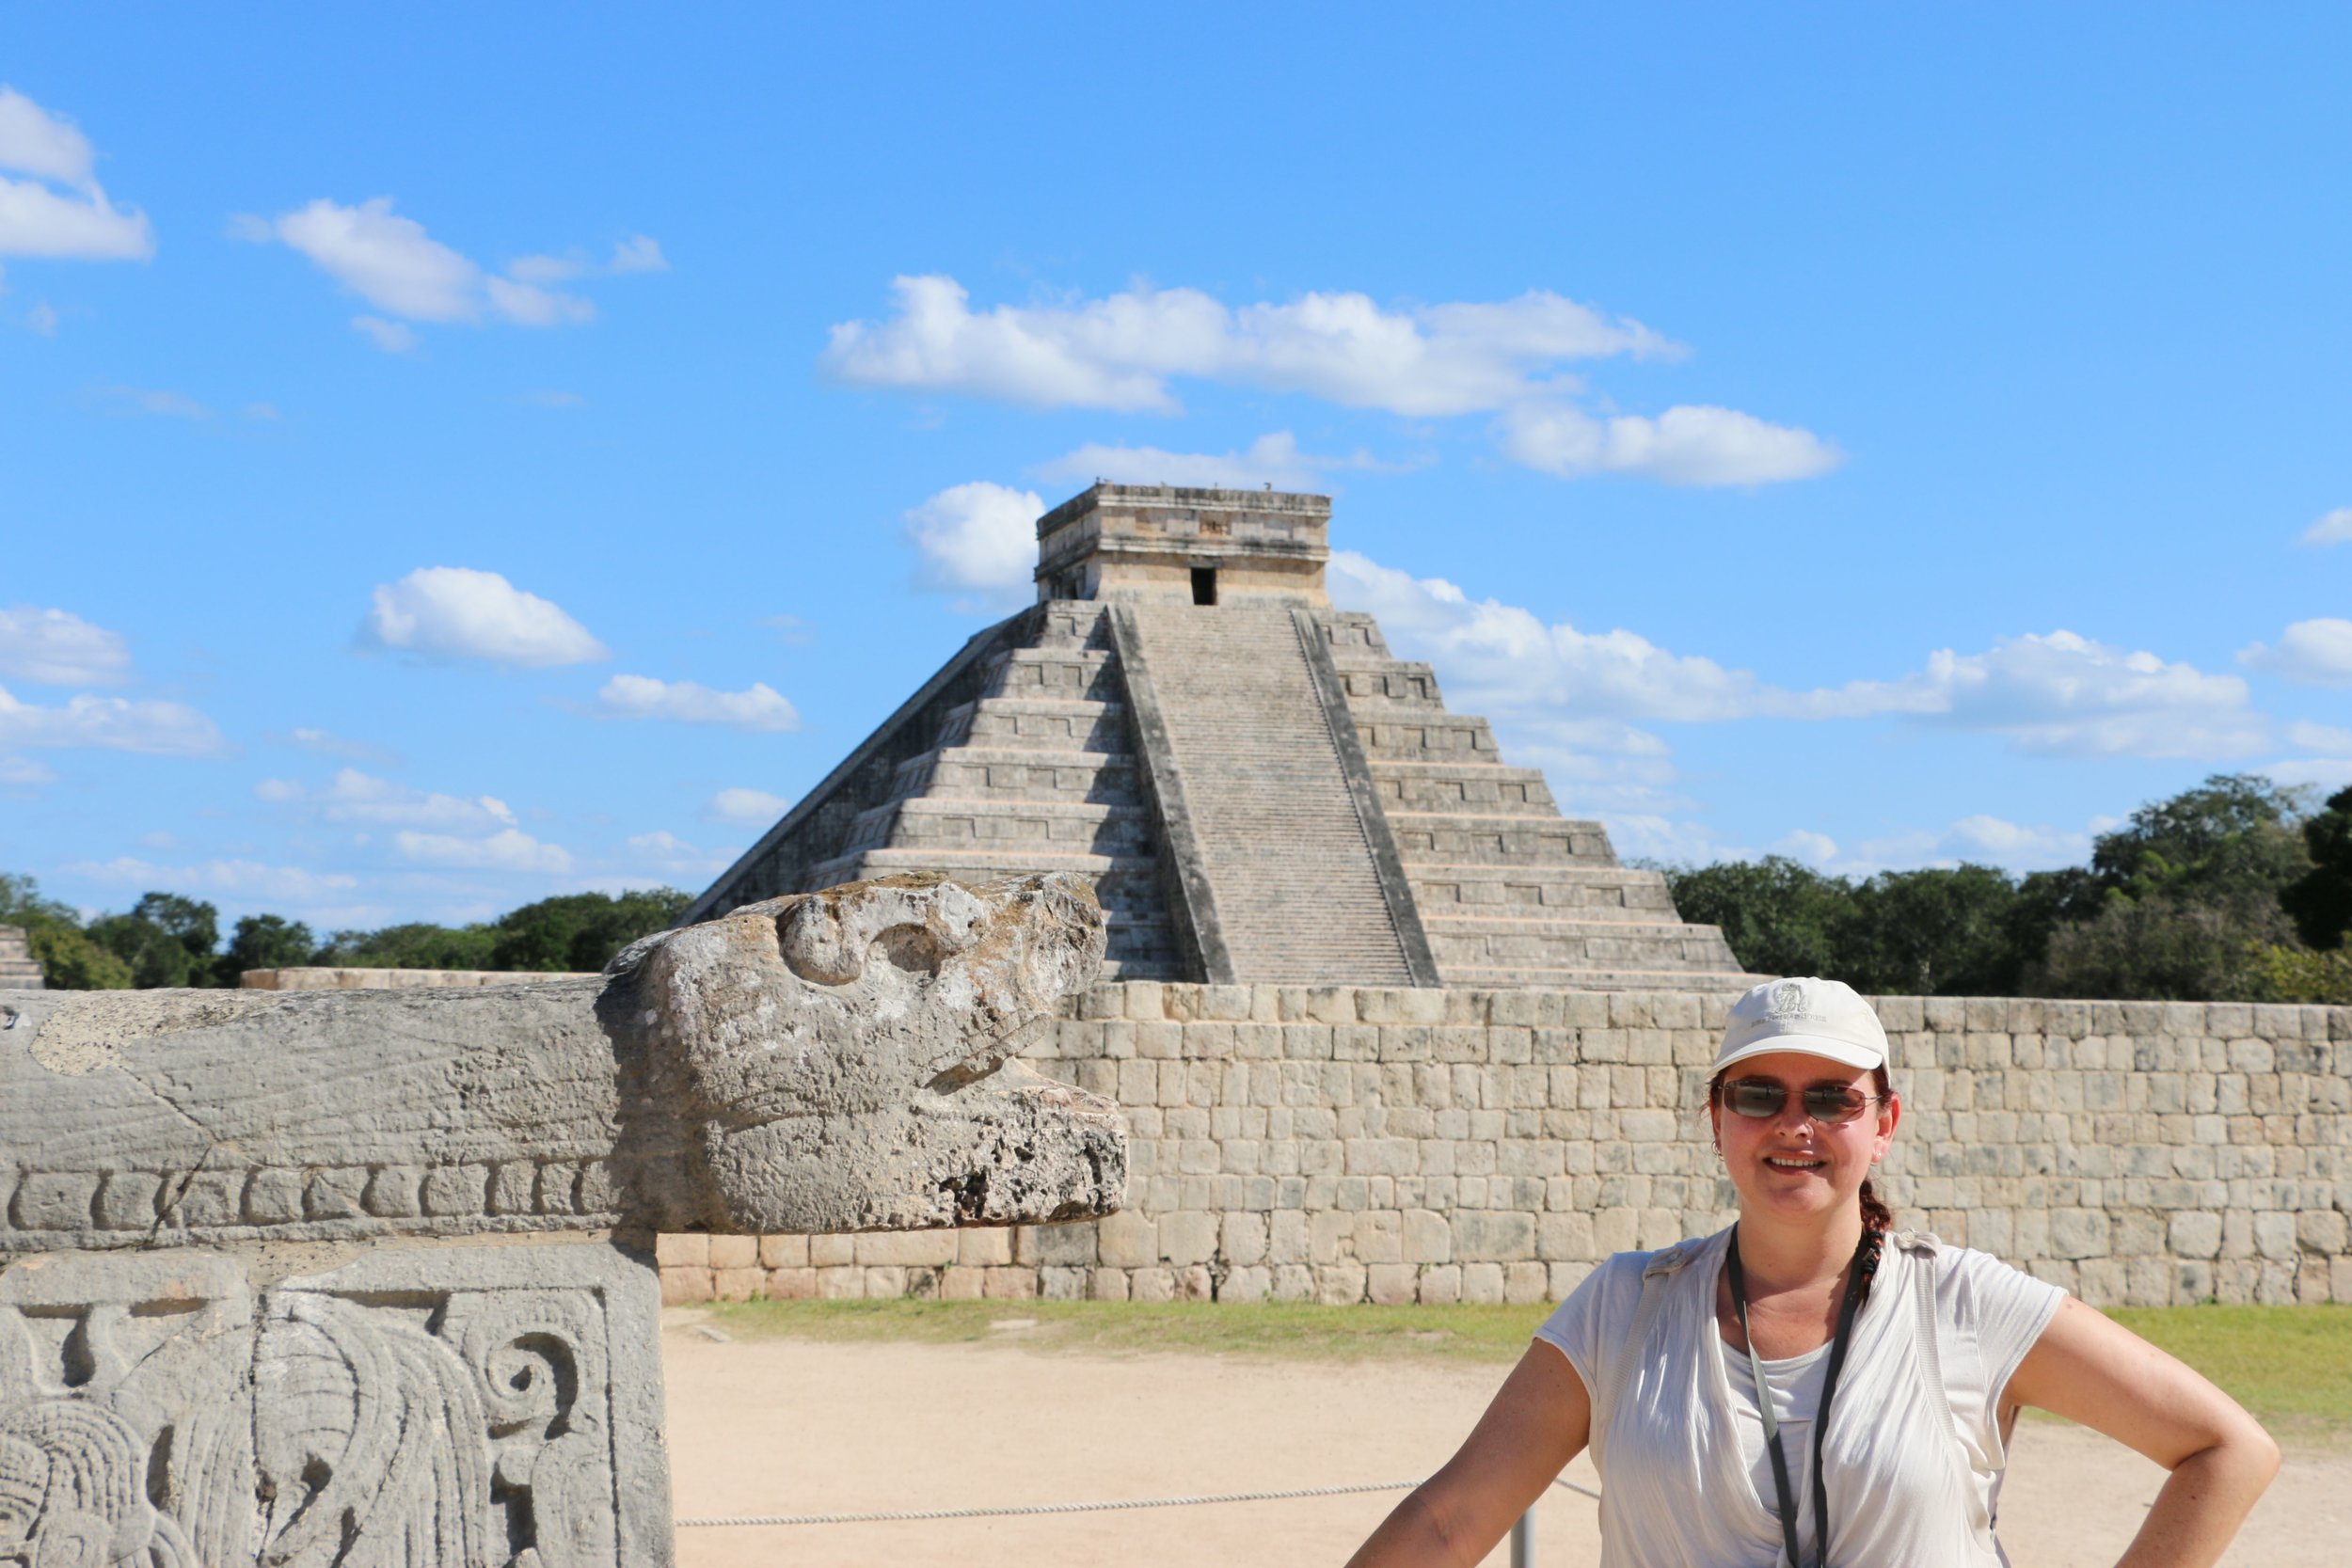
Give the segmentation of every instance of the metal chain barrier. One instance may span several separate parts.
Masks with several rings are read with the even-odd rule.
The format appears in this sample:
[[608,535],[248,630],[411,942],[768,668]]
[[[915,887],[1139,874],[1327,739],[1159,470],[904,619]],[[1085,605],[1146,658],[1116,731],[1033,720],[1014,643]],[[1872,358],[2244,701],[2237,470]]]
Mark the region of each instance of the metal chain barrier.
[[[934,1521],[1074,1513],[1308,1498],[1413,1489],[1420,1481],[1396,1481],[1165,1498],[1085,1501],[936,1510],[783,1515],[723,1516],[675,1520],[675,1528],[783,1527]],[[1555,1479],[1552,1485],[1597,1499],[1597,1492],[1564,1479]]]

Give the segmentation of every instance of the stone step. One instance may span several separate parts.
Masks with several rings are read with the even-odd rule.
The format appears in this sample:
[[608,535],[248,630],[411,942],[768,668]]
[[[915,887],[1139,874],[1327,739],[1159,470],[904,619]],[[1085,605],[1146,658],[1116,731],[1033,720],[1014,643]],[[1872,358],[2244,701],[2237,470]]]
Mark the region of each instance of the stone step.
[[1460,967],[1445,966],[1443,982],[1450,988],[1479,989],[1537,989],[1595,991],[1626,990],[1720,991],[1731,996],[1748,989],[1766,977],[1737,971],[1625,969],[1554,969],[1518,967]]
[[1422,714],[1400,715],[1395,710],[1370,705],[1359,710],[1351,704],[1351,713],[1368,757],[1375,766],[1386,760],[1423,760],[1454,759],[1500,762],[1501,756],[1489,725],[1482,717],[1455,715],[1435,707]]
[[1114,657],[1105,650],[1073,647],[1044,647],[1013,649],[995,661],[983,699],[1001,697],[1025,698],[1080,698],[1101,702],[1117,700],[1121,694]]
[[1044,648],[1063,648],[1075,647],[1108,648],[1110,643],[1104,604],[1088,601],[1057,600],[1049,602],[1041,613],[1034,645]]
[[1295,622],[1286,608],[1134,606],[1134,624],[1158,695],[1171,759],[1180,776],[1221,930],[1240,980],[1285,983],[1405,984],[1410,974]]
[[1661,874],[1653,870],[1596,865],[1530,867],[1422,862],[1406,868],[1424,923],[1470,912],[1525,915],[1557,913],[1573,918],[1593,918],[1589,911],[1611,909],[1653,912],[1658,919],[1673,918],[1673,899]]
[[990,697],[951,711],[939,737],[942,745],[967,743],[993,747],[1020,746],[1084,752],[1123,752],[1129,747],[1122,702],[1072,699]]
[[1556,818],[1560,814],[1540,770],[1488,763],[1385,759],[1371,764],[1375,786],[1391,816],[1398,812],[1469,811],[1487,813],[1526,814]]
[[1157,858],[1148,854],[1098,854],[1058,849],[1017,850],[964,846],[948,852],[894,847],[871,848],[846,854],[813,867],[809,882],[819,887],[904,872],[929,871],[976,884],[1010,877],[1056,871],[1072,872],[1093,879],[1096,895],[1107,914],[1164,919]]
[[1383,659],[1359,663],[1335,659],[1352,713],[1375,717],[1387,713],[1393,704],[1436,709],[1443,705],[1434,673],[1428,665]]
[[897,789],[901,796],[935,794],[970,798],[1081,800],[1118,805],[1139,805],[1136,763],[1130,754],[1111,752],[1075,752],[1000,747],[955,746],[924,753],[898,765]]
[[1409,868],[1422,861],[1453,864],[1491,863],[1527,868],[1583,864],[1615,868],[1617,862],[1605,832],[1596,823],[1524,815],[1391,811],[1387,816],[1401,856]]
[[1718,927],[1674,923],[1604,920],[1581,922],[1435,922],[1427,927],[1433,951],[1444,968],[1529,967],[1549,969],[1693,969],[1733,972],[1740,968]]
[[860,815],[844,850],[884,847],[902,848],[971,844],[1008,847],[1025,845],[1077,847],[1103,854],[1149,849],[1155,825],[1145,807],[1071,800],[925,795],[877,807]]

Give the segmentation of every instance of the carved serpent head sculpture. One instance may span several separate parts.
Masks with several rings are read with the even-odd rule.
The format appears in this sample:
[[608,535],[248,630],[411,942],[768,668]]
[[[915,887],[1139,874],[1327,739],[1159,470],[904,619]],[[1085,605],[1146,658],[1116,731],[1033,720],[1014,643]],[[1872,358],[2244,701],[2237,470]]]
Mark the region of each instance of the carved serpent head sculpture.
[[833,1231],[1050,1221],[1116,1209],[1125,1183],[1124,1129],[1111,1101],[1041,1077],[1012,1059],[1098,972],[1104,941],[1102,912],[1083,879],[1045,874],[973,886],[918,874],[771,900],[634,943],[599,977],[443,990],[0,992],[0,1254],[62,1247],[587,1228]]

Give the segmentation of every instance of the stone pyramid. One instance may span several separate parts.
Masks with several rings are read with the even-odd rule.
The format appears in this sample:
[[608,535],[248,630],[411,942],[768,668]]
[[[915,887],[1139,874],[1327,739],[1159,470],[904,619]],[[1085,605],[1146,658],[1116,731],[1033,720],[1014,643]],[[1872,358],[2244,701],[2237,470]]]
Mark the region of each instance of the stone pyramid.
[[0,926],[0,989],[40,990],[45,987],[44,971],[31,952],[28,936],[24,928],[12,926]]
[[1681,922],[1661,873],[1621,866],[1599,823],[1563,817],[1538,770],[1506,766],[1485,720],[1448,711],[1428,665],[1393,658],[1371,615],[1332,609],[1323,584],[1330,501],[1322,496],[1099,483],[1039,519],[1038,603],[977,635],[696,900],[681,921],[705,920],[745,902],[894,872],[930,870],[970,879],[1059,868],[1091,875],[1109,919],[1108,978],[1319,985],[1706,989],[1747,984],[1718,928]]

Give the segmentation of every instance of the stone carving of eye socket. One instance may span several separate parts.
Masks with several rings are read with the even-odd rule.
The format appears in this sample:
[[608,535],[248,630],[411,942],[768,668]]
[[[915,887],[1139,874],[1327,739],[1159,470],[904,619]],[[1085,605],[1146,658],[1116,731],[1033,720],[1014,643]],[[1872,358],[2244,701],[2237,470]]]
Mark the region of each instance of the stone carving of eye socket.
[[861,898],[843,902],[819,894],[798,901],[781,916],[778,932],[780,955],[797,976],[816,984],[841,987],[858,979],[871,957],[878,956],[900,970],[930,975],[952,957],[969,948],[990,915],[987,906],[972,891],[944,879],[908,887],[868,886]]

